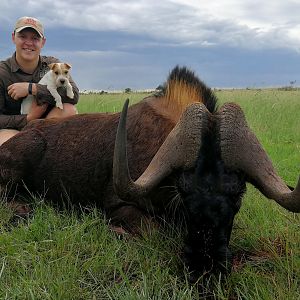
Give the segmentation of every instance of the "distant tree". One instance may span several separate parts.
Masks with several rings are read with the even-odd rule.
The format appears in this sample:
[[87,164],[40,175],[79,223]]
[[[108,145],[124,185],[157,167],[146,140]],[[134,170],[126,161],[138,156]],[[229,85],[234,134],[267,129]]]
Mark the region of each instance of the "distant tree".
[[123,91],[126,93],[131,93],[132,92],[131,88],[127,88]]
[[159,85],[156,89],[156,91],[163,91],[164,87],[161,85]]

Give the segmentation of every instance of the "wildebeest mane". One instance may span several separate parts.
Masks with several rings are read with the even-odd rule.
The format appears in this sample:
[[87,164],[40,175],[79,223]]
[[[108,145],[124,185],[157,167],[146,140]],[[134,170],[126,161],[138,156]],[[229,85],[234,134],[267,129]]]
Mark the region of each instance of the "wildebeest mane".
[[191,103],[194,102],[202,102],[207,108],[211,113],[215,112],[217,108],[217,99],[212,90],[202,81],[195,74],[195,73],[186,67],[180,67],[177,65],[169,74],[167,81],[163,85],[158,96],[165,98],[170,106],[182,103],[180,104],[185,107],[187,102]]

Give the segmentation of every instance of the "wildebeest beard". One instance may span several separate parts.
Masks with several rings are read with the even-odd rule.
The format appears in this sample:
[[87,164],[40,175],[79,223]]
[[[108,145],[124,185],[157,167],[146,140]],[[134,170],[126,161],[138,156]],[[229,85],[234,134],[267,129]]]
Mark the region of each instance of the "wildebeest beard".
[[183,259],[190,272],[190,282],[196,281],[199,277],[214,273],[215,274],[221,273],[225,274],[231,270],[232,260],[232,254],[228,247],[232,229],[234,218],[240,207],[242,197],[246,190],[245,176],[242,172],[232,171],[226,168],[221,158],[216,130],[212,127],[203,140],[203,144],[200,150],[196,167],[194,172],[184,173],[180,179],[179,190],[185,206],[187,227],[187,235],[185,239],[183,254]]

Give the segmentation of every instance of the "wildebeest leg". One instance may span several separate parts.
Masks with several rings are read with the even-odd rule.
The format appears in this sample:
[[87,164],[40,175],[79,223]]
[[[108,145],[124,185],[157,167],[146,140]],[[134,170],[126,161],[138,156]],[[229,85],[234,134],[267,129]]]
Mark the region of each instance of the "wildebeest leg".
[[46,142],[42,133],[38,130],[31,130],[25,131],[27,130],[22,131],[13,137],[3,144],[0,148],[0,185],[1,191],[5,191],[8,184],[14,184],[25,182],[29,179],[34,172],[36,167],[43,156],[46,146]]

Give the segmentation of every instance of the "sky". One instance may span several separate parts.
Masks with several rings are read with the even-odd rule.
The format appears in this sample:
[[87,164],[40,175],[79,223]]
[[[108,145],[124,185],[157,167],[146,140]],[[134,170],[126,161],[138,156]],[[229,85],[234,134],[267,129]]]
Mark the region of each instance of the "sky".
[[152,89],[164,83],[169,73],[176,65],[189,67],[209,86],[215,88],[252,88],[290,85],[294,80],[296,85],[300,85],[300,0],[210,0],[89,0],[81,1],[38,0],[22,1],[10,0],[0,0],[0,60],[11,56],[15,49],[10,37],[15,23],[20,16],[32,16],[41,20],[45,27],[46,43],[41,54],[54,56],[72,65],[72,76],[80,90],[95,90]]

